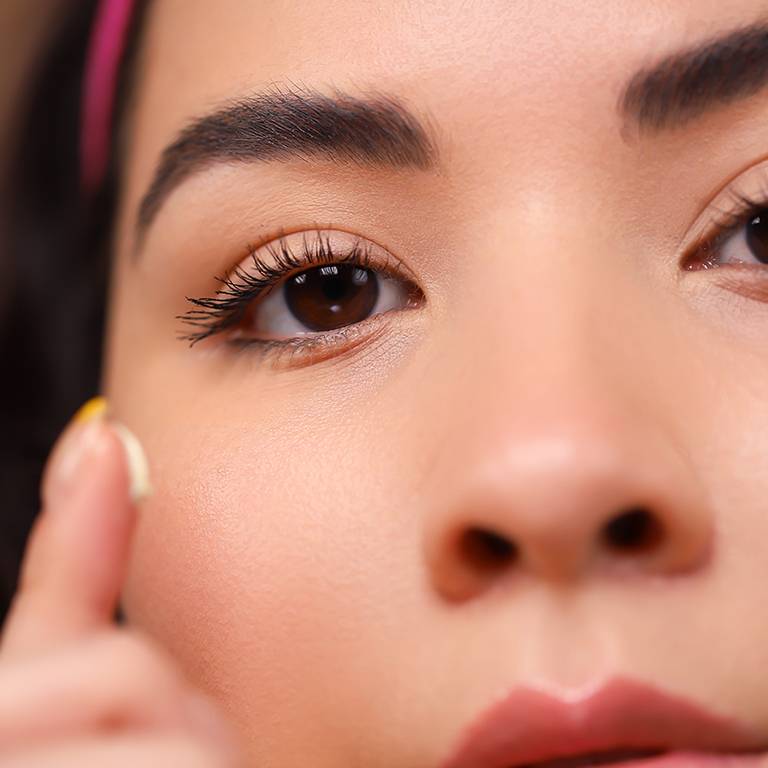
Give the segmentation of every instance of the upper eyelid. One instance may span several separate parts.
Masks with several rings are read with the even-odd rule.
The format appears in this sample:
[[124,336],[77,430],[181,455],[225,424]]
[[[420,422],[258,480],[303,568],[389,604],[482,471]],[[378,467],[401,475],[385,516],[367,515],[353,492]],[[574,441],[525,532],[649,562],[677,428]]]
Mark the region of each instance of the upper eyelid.
[[[686,229],[675,246],[675,252],[679,254],[685,262],[693,252],[719,237],[729,228],[735,229],[742,225],[749,209],[765,204],[768,208],[768,157],[764,157],[757,161],[754,161],[729,178],[725,183],[720,184],[714,194],[710,195],[704,207],[694,220]],[[754,176],[759,176],[759,192],[747,192],[745,188]]]
[[703,222],[696,237],[687,250],[689,251],[708,247],[732,234],[745,224],[758,208],[768,203],[768,191],[758,199],[748,199],[740,195],[733,195],[733,206],[732,210],[723,209],[718,207],[707,222]]
[[[254,264],[254,258],[259,258],[260,262],[268,267],[262,270],[257,263],[257,271],[264,273],[271,271],[271,266],[258,256],[263,249],[273,247],[276,243],[281,245],[286,242],[294,235],[302,235],[302,242],[298,249],[304,253],[304,243],[315,237],[321,239],[324,233],[329,232],[352,238],[354,243],[340,248],[331,246],[330,250],[335,251],[335,255],[347,256],[365,254],[366,265],[384,272],[394,277],[404,277],[415,282],[419,281],[416,275],[405,261],[395,255],[388,249],[372,240],[343,230],[326,227],[316,227],[287,233],[282,230],[276,235],[255,246],[247,245],[246,254],[233,268],[222,276],[226,278],[239,272],[248,274],[248,265]],[[331,260],[303,263],[296,266],[294,274],[323,264],[341,263],[354,260],[349,258],[335,258]],[[291,273],[284,273],[280,279],[287,279]],[[296,247],[291,247],[292,256],[296,255]]]

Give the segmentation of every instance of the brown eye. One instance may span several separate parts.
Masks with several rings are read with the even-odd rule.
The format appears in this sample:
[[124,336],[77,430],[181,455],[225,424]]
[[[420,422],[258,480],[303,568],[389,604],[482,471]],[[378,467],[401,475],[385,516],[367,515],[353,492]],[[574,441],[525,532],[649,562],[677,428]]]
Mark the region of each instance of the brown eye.
[[745,235],[746,243],[752,255],[759,261],[764,264],[768,264],[768,211],[761,211],[758,215],[754,216],[746,225],[746,233]]
[[414,284],[371,266],[365,266],[352,262],[344,262],[314,266],[292,275],[277,284],[262,298],[255,299],[246,312],[240,325],[240,336],[266,340],[287,339],[314,333],[328,332],[359,323],[375,315],[416,305],[423,294]]
[[297,321],[310,331],[327,331],[360,322],[370,316],[379,298],[379,281],[373,270],[352,264],[332,264],[313,268],[289,278],[284,287],[286,305]]

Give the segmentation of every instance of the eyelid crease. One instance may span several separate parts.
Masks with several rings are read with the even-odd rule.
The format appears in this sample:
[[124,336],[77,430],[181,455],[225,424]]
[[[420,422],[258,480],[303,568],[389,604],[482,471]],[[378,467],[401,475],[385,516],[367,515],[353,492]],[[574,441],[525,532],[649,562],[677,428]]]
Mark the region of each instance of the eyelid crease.
[[[214,278],[218,281],[233,274],[239,265],[245,260],[251,259],[253,254],[275,243],[281,243],[296,235],[302,234],[302,244],[306,252],[306,233],[316,234],[320,238],[324,232],[329,232],[353,239],[357,243],[364,241],[369,249],[386,253],[395,260],[397,272],[405,272],[410,279],[416,281],[417,277],[415,273],[403,260],[393,256],[388,248],[376,242],[352,232],[340,228],[332,223],[321,224],[318,220],[313,220],[309,226],[289,229],[285,227],[278,227],[269,234],[265,235],[250,243],[243,249],[246,255],[233,267],[223,273],[221,278]],[[331,261],[321,263],[335,263]]]
[[[754,215],[762,209],[768,207],[768,158],[764,158],[760,161],[753,164],[721,186],[677,246],[677,251],[682,252],[681,263],[684,269],[692,269],[691,262],[696,256],[716,254],[718,245],[742,226]],[[685,239],[690,239],[690,243],[683,247]],[[752,191],[745,191],[748,185]],[[749,184],[753,179],[755,184]],[[690,237],[691,229],[694,234]]]

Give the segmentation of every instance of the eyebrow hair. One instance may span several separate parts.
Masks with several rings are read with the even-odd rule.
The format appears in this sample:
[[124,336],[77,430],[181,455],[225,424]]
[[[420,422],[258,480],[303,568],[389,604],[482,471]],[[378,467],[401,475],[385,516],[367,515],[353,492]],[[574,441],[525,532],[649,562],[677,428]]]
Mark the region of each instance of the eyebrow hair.
[[427,128],[395,97],[379,92],[363,97],[357,97],[336,89],[333,95],[326,95],[311,89],[291,87],[287,89],[276,88],[249,98],[242,99],[192,121],[163,152],[152,181],[139,206],[137,220],[137,248],[165,200],[180,183],[195,172],[218,162],[250,162],[262,160],[306,159],[320,155],[342,162],[352,162],[368,168],[399,168],[428,170],[438,162],[436,144]]
[[632,77],[621,95],[618,108],[620,115],[637,126],[641,133],[654,133],[681,126],[709,111],[755,95],[768,85],[768,23],[762,22],[741,27],[706,41],[686,51],[668,56],[656,64],[641,70]]

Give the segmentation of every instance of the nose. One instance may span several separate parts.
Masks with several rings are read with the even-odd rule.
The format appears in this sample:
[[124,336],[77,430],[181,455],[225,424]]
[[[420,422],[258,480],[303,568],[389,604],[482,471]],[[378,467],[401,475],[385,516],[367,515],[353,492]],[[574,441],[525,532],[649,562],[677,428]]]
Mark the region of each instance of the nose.
[[694,478],[687,476],[685,462],[668,451],[665,457],[657,452],[651,462],[637,452],[621,451],[607,426],[601,430],[592,423],[587,433],[561,428],[548,435],[521,432],[501,450],[487,452],[488,459],[460,486],[448,483],[440,497],[443,508],[430,517],[425,537],[426,562],[435,587],[446,599],[463,600],[476,596],[502,582],[529,576],[559,584],[592,578],[683,574],[701,568],[709,558],[712,541],[712,521]]
[[[498,586],[533,579],[559,585],[598,579],[636,579],[679,576],[702,570],[711,559],[714,540],[713,515],[701,480],[684,442],[685,427],[672,387],[645,368],[643,359],[663,337],[650,332],[653,342],[644,353],[640,342],[632,347],[633,363],[613,348],[596,349],[596,335],[581,329],[595,354],[588,356],[573,335],[565,339],[552,325],[550,334],[538,334],[536,367],[522,363],[529,351],[522,348],[519,356],[492,356],[498,366],[493,372],[468,366],[460,377],[446,373],[442,380],[451,382],[441,394],[430,422],[439,425],[421,497],[428,500],[422,525],[424,562],[435,590],[449,600],[468,600]],[[598,355],[619,365],[607,363],[600,374]],[[498,362],[513,357],[513,363]]]

